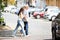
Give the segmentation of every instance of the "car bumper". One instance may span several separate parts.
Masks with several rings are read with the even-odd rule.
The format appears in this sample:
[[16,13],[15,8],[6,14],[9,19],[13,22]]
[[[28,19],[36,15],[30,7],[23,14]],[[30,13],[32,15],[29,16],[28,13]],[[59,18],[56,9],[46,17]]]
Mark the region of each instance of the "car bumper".
[[44,15],[44,18],[48,19],[48,16],[50,15]]

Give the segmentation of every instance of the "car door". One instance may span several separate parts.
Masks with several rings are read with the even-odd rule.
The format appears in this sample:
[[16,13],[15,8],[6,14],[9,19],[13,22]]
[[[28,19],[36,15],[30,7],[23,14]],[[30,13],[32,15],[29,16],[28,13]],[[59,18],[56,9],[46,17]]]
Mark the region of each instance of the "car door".
[[60,34],[60,12],[55,19],[56,19],[56,32],[59,36]]

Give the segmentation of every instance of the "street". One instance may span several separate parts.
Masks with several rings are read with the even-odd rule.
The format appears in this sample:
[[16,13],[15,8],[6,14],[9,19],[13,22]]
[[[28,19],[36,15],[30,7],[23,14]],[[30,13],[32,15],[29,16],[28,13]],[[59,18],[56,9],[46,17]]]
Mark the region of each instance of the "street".
[[[59,22],[60,16],[60,7],[59,3],[60,5],[60,0],[8,0],[10,1],[6,0],[0,0],[0,40],[57,40],[55,39],[60,40],[60,20]],[[22,29],[27,32],[25,29],[25,28],[28,29],[28,35],[24,36],[23,35],[24,33],[20,30]],[[25,22],[22,21],[27,21],[28,19],[28,26],[26,26],[27,24],[25,26]],[[18,28],[16,34],[17,35],[14,35],[16,27],[17,28]],[[17,27],[19,26],[19,28]]]
[[45,19],[32,19],[28,22],[30,22],[29,26],[30,24],[29,29],[30,32],[28,33],[30,33],[32,37],[31,40],[40,40],[51,39],[51,22]]
[[9,38],[11,37],[0,38],[2,40],[21,40],[19,39],[24,40],[52,40],[51,33],[51,21],[45,20],[47,19],[41,19],[43,18],[39,19],[29,18],[29,36],[23,37],[14,37],[16,38],[13,37]]

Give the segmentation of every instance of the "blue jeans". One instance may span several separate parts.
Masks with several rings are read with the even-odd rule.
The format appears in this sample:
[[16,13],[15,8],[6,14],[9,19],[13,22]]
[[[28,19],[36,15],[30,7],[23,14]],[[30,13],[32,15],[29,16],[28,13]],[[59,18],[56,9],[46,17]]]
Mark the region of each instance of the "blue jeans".
[[25,33],[24,26],[23,28],[21,24],[20,24],[20,20],[18,20],[17,23],[17,25],[14,31],[13,35],[16,35],[16,31],[17,32],[20,25],[22,31],[22,32],[25,37],[26,34]]
[[24,29],[27,36],[28,34],[28,22],[24,22],[24,26],[25,24]]

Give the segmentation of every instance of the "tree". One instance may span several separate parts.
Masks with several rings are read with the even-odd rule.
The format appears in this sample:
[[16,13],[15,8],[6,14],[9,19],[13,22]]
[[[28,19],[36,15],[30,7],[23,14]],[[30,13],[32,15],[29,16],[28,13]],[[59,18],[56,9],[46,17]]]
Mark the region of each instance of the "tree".
[[3,19],[1,11],[3,11],[4,7],[2,4],[2,0],[0,0],[0,25],[3,25],[4,21],[4,17]]

